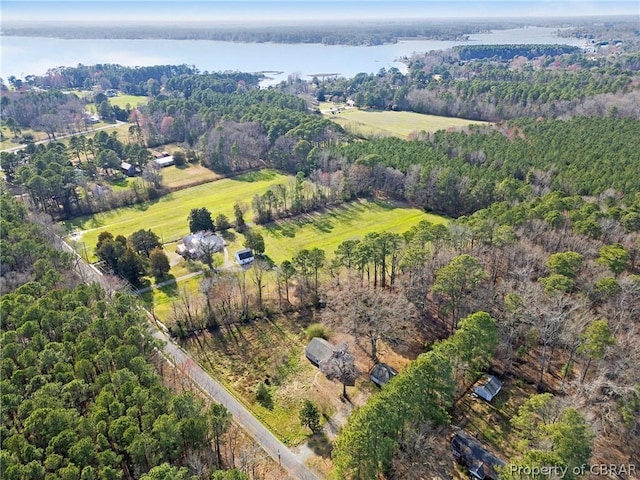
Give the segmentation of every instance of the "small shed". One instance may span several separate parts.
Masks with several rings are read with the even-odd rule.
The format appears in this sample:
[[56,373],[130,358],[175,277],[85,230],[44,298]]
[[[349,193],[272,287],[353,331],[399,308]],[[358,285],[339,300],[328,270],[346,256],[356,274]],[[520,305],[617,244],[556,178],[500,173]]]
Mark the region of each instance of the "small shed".
[[130,177],[131,177],[135,176],[136,172],[136,170],[135,166],[131,164],[126,162],[122,162],[120,167],[122,172],[126,175]]
[[244,249],[236,251],[234,255],[237,263],[241,265],[244,265],[250,263],[254,260],[254,255],[252,251],[253,250],[246,248],[248,249]]
[[332,355],[335,349],[335,347],[325,339],[318,337],[314,337],[307,346],[305,350],[305,355],[314,365],[319,366],[321,362],[328,360]]
[[491,402],[495,396],[499,393],[502,387],[502,382],[493,375],[487,375],[482,378],[474,388],[474,393],[488,402]]
[[480,480],[499,480],[499,475],[494,468],[504,466],[506,463],[493,454],[480,442],[463,431],[459,431],[452,436],[450,443],[453,454],[457,462],[468,467],[471,477]]
[[395,376],[399,373],[390,366],[384,363],[379,363],[373,367],[370,373],[370,380],[374,383],[379,387],[381,387],[387,383]]

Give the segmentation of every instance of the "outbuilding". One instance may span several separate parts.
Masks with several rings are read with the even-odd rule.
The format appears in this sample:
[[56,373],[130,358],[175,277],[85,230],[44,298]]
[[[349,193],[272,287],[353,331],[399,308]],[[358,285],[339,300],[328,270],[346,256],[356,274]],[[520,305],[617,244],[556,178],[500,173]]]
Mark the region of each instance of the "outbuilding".
[[379,363],[373,367],[370,373],[370,380],[374,383],[379,387],[381,387],[390,381],[392,378],[398,374],[398,372],[390,366],[384,363]]
[[318,337],[314,337],[307,346],[305,350],[305,355],[314,365],[319,366],[324,361],[328,360],[333,354],[335,347],[325,339]]
[[499,393],[502,387],[502,382],[493,375],[486,375],[480,380],[473,390],[476,395],[488,402],[491,402],[495,396]]
[[130,177],[131,177],[135,176],[136,172],[136,170],[135,166],[131,164],[126,162],[122,162],[121,165],[121,171],[126,175]]
[[237,263],[241,265],[244,265],[250,263],[254,260],[254,255],[252,251],[253,250],[246,248],[248,249],[244,249],[236,251],[234,255]]
[[450,443],[453,455],[457,462],[468,467],[471,477],[480,480],[499,480],[499,476],[495,469],[504,466],[506,463],[493,454],[480,442],[463,431],[459,431],[452,436]]
[[152,161],[161,168],[163,168],[174,165],[175,164],[174,157],[172,156],[167,156],[160,158],[156,158]]

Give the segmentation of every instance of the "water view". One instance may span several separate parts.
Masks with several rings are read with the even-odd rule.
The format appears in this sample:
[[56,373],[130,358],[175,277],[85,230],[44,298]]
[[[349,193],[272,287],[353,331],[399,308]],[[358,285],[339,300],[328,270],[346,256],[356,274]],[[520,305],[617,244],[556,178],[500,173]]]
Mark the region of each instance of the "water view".
[[200,40],[162,40],[158,39],[140,40],[105,39],[92,40],[80,39],[69,40],[53,38],[1,36],[0,76],[5,79],[9,76],[23,77],[30,74],[43,74],[50,68],[60,66],[75,66],[80,63],[85,64],[112,63],[130,66],[166,64],[183,64],[194,65],[202,71],[224,71],[269,72],[270,79],[263,84],[274,84],[286,79],[291,73],[304,77],[316,74],[338,74],[349,78],[360,72],[372,73],[384,68],[396,67],[405,72],[405,66],[397,60],[412,53],[446,49],[453,46],[467,43],[482,44],[553,44],[557,43],[584,46],[584,40],[558,37],[556,28],[529,27],[473,35],[466,41],[409,40],[387,45],[373,46],[349,46],[310,44],[237,43]]

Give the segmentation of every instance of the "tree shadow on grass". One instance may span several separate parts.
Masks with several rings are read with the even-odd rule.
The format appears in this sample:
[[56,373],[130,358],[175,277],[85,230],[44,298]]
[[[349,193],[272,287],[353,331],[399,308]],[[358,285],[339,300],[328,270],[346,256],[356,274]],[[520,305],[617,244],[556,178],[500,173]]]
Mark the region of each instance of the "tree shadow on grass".
[[277,173],[271,170],[260,170],[244,173],[233,178],[233,180],[254,183],[252,182],[266,181],[271,180],[276,177]]
[[149,207],[155,204],[160,202],[160,200],[169,201],[173,199],[173,194],[170,193],[165,195],[161,195],[160,197],[148,200],[141,203],[137,203],[130,206],[139,211],[148,211]]
[[229,229],[221,231],[217,232],[227,243],[231,243],[235,241],[237,237],[236,233]]
[[178,285],[175,281],[175,276],[169,274],[160,281],[163,282],[170,280],[173,280],[173,282],[163,286],[156,288],[162,292],[169,297],[177,297],[179,293],[178,289]]
[[392,210],[398,208],[398,207],[394,201],[388,200],[386,200],[376,199],[372,201],[375,205],[383,209],[388,210]]
[[329,458],[333,449],[333,445],[330,440],[325,433],[321,431],[314,434],[308,438],[307,445],[312,449],[315,454],[323,457],[324,458]]
[[320,232],[325,233],[330,233],[333,229],[334,227],[330,219],[326,218],[319,218],[312,222],[313,227]]
[[141,294],[140,295],[147,309],[152,310],[153,310],[155,302],[154,301],[153,291],[148,291]]
[[269,224],[264,227],[269,233],[271,235],[276,238],[280,238],[284,237],[293,238],[295,237],[295,232],[297,228],[293,223],[284,222],[280,223],[273,223]]

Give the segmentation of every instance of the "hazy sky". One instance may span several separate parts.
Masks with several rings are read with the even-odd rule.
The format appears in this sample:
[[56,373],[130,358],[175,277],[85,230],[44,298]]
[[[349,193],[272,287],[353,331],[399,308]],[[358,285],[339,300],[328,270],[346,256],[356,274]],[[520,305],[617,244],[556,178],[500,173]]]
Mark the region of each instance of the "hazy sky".
[[186,1],[166,0],[69,0],[65,1],[43,0],[2,0],[0,4],[3,25],[19,21],[69,21],[104,22],[122,21],[142,23],[152,21],[164,21],[177,23],[198,21],[234,23],[265,22],[273,24],[287,22],[305,21],[434,18],[557,16],[622,15],[640,15],[640,0],[481,0],[477,1],[461,0],[293,0],[190,0]]

